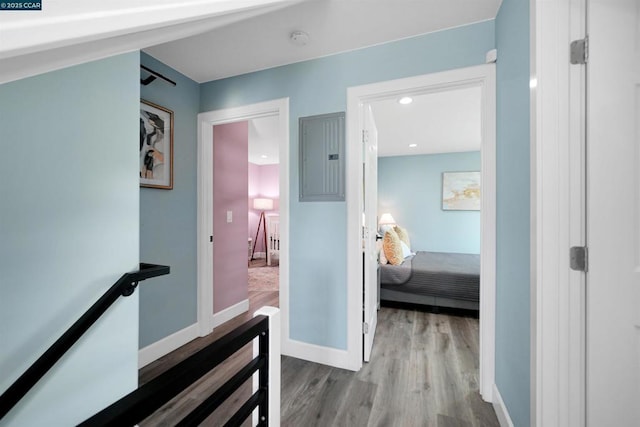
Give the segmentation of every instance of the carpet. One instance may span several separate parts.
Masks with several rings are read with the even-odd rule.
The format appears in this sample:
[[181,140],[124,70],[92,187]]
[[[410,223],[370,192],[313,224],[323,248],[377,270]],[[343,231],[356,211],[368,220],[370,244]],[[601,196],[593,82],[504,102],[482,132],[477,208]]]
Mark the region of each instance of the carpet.
[[279,291],[279,268],[274,266],[270,267],[266,267],[257,267],[249,268],[248,272],[249,274],[249,280],[248,291]]

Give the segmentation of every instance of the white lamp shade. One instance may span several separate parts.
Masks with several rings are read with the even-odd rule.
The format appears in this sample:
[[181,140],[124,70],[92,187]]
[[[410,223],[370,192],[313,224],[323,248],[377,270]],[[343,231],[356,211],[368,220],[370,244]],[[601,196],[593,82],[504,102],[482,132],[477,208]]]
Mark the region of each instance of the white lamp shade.
[[273,208],[273,201],[272,199],[262,198],[257,198],[253,200],[253,209],[263,211],[268,210],[272,210]]
[[394,219],[390,213],[384,213],[381,217],[379,221],[379,225],[395,225],[396,223]]

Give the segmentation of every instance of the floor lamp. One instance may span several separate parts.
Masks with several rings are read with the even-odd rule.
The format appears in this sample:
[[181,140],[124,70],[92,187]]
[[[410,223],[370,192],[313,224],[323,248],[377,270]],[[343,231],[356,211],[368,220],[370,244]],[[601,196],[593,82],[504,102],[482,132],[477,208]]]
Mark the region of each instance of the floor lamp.
[[256,198],[253,202],[253,209],[261,211],[255,238],[251,255],[251,260],[255,260],[254,255],[260,229],[261,225],[263,229],[263,237],[265,252],[268,250],[267,241],[266,223],[265,210],[273,210],[273,200],[264,198]]

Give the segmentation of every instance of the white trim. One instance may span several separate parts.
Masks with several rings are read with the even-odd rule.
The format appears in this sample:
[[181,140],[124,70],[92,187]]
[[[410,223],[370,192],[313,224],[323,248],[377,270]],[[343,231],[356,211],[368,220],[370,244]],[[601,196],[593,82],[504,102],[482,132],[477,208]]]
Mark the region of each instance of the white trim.
[[250,300],[246,299],[225,309],[213,314],[212,322],[214,328],[215,328],[223,324],[237,316],[243,314],[249,310],[249,301]]
[[288,314],[289,266],[289,163],[290,139],[289,118],[289,97],[243,106],[205,112],[198,114],[198,129],[197,188],[198,200],[197,223],[198,315],[198,321],[201,337],[213,330],[213,248],[208,238],[213,234],[213,164],[213,126],[269,116],[278,116],[281,139],[279,150],[280,167],[279,172],[279,192],[280,236],[281,242],[279,278],[280,302],[280,312],[282,320],[282,336],[285,341],[289,331]]
[[171,352],[188,343],[199,336],[199,329],[197,323],[193,324],[174,333],[139,350],[138,355],[138,367],[139,369],[149,364]]
[[346,350],[341,350],[329,347],[320,346],[283,337],[282,354],[292,357],[341,369],[354,370],[351,365],[349,355]]
[[492,403],[498,420],[501,427],[515,427],[511,419],[506,406],[498,389],[494,383],[493,388],[493,401]]
[[351,236],[347,241],[348,291],[348,369],[357,370],[362,366],[362,335],[361,331],[362,313],[362,252],[360,235],[362,204],[362,152],[360,135],[363,128],[363,106],[372,101],[396,97],[400,95],[420,94],[473,86],[482,88],[482,168],[483,196],[481,218],[482,238],[480,316],[480,392],[485,400],[490,401],[495,372],[495,295],[496,255],[495,249],[496,233],[496,121],[495,64],[484,64],[477,66],[348,88],[347,101],[347,157],[348,161],[347,170],[347,235]]
[[569,247],[585,245],[584,134],[584,66],[570,66],[568,46],[572,40],[584,37],[586,19],[584,0],[568,2],[559,0],[533,2],[531,17],[532,45],[531,54],[532,80],[538,81],[531,91],[531,360],[531,426],[550,427],[576,427],[585,425],[585,343],[584,332],[585,274],[569,270]]

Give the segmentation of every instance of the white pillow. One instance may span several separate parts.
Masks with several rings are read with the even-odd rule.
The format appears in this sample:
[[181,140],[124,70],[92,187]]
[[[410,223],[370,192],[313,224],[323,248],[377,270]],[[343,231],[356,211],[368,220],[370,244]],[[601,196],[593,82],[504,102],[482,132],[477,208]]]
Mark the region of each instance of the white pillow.
[[403,258],[407,258],[409,256],[414,255],[411,251],[408,245],[403,241],[401,241],[401,246],[403,255]]

